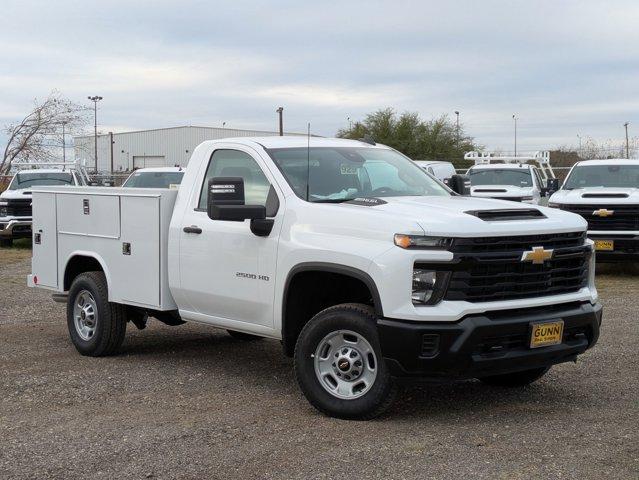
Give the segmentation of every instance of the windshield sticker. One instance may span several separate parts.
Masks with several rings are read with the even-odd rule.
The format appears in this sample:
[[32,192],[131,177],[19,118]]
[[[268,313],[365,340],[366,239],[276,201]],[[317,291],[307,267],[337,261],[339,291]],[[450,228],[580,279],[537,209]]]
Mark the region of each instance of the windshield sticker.
[[357,168],[347,164],[341,164],[340,169],[340,173],[343,175],[357,175]]

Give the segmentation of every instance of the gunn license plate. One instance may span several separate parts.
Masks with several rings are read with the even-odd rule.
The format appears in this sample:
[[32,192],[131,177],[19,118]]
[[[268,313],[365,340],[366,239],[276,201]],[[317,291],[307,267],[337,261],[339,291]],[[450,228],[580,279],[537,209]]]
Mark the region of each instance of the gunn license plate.
[[595,250],[602,251],[613,251],[614,249],[614,241],[612,240],[595,240]]
[[564,322],[562,321],[556,321],[554,322],[549,322],[532,324],[530,344],[530,348],[537,348],[545,346],[559,344],[562,342]]

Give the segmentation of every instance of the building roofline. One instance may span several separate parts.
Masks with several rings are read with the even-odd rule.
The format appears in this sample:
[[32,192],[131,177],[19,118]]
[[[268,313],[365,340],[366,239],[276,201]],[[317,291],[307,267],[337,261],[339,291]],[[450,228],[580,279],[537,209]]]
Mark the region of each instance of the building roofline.
[[[258,130],[242,128],[215,127],[196,125],[183,125],[181,126],[167,127],[148,129],[143,129],[117,132],[100,133],[96,136],[101,137],[107,136],[111,134],[116,135],[159,131],[189,128],[196,128],[209,129],[223,131],[239,131],[250,132],[260,134],[271,134],[278,135],[279,132],[263,130]],[[85,135],[81,135],[73,136],[74,139],[89,138],[93,138],[94,134],[87,134]],[[284,132],[284,135],[306,136],[306,133]]]

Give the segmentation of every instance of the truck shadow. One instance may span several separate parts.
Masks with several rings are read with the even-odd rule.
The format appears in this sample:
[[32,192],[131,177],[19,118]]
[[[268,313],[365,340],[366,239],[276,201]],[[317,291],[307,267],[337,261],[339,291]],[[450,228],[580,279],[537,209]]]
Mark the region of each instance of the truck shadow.
[[[234,339],[223,331],[207,327],[189,326],[187,331],[180,331],[183,327],[170,329],[166,327],[154,328],[128,335],[121,354],[144,368],[145,363],[163,363],[167,372],[179,370],[181,374],[198,375],[211,380],[210,388],[220,388],[214,384],[220,378],[250,386],[258,386],[262,393],[266,390],[274,397],[284,398],[289,411],[297,411],[301,415],[321,415],[309,406],[298,389],[294,376],[292,359],[284,356],[279,341],[265,339],[252,342],[246,342]],[[566,382],[570,383],[576,380],[551,371],[547,377],[528,387],[513,389],[491,387],[474,380],[452,383],[443,383],[400,386],[394,405],[378,421],[402,421],[422,418],[431,421],[451,422],[460,417],[510,415],[514,412],[540,412],[551,415],[565,410],[575,403],[596,402],[596,399],[587,399],[577,390],[561,386]]]

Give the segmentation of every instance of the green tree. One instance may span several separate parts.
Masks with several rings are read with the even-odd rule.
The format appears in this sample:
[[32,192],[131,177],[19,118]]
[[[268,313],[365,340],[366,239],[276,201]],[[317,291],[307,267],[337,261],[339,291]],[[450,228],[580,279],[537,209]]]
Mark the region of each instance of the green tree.
[[464,152],[481,149],[474,141],[473,137],[466,134],[461,123],[459,127],[445,115],[426,121],[422,120],[416,112],[405,112],[399,115],[391,108],[386,108],[366,115],[363,121],[356,122],[348,129],[342,129],[337,132],[338,137],[351,139],[368,138],[396,149],[415,160],[441,160],[450,161],[459,167],[467,166],[463,159]]

